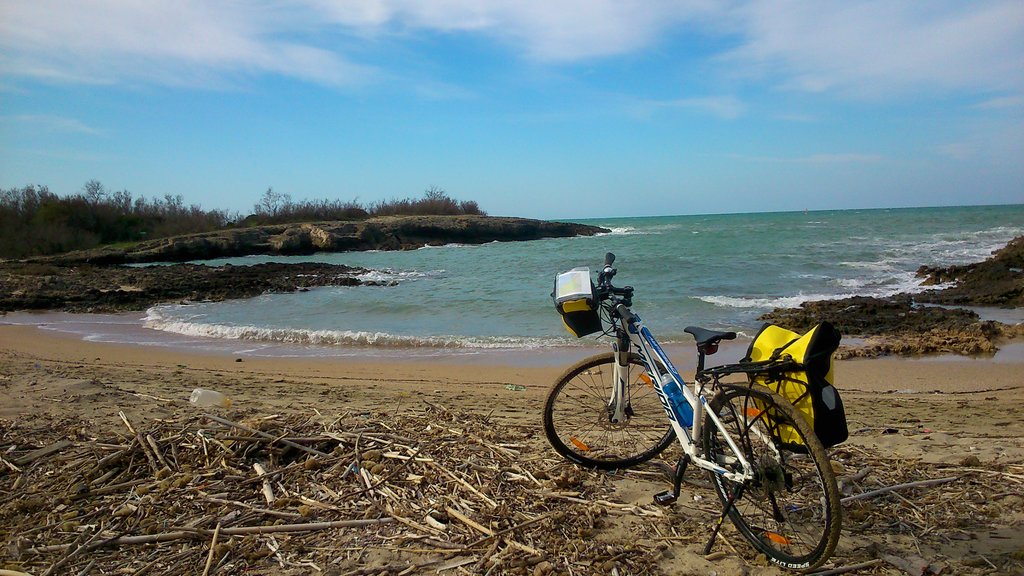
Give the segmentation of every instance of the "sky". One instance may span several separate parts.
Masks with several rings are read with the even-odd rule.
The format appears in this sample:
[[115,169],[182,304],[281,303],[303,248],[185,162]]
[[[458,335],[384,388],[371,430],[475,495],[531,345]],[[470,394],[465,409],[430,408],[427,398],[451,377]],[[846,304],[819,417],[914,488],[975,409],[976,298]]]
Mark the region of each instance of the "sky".
[[181,195],[185,203],[248,214],[268,188],[297,200],[375,201],[415,197],[434,186],[461,200],[474,200],[491,215],[572,218],[920,206],[1024,203],[1024,1],[970,1],[466,0],[173,0],[0,0],[0,189],[44,184],[60,195],[79,193],[89,180],[145,198]]

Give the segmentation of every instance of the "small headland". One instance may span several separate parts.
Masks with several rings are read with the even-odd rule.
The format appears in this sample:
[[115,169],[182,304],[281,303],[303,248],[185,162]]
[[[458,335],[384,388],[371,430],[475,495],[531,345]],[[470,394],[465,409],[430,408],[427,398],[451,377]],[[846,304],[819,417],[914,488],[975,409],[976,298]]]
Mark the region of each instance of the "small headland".
[[[289,292],[323,286],[348,286],[374,283],[359,279],[365,269],[319,263],[272,263],[248,266],[186,264],[190,261],[257,255],[292,255],[369,250],[408,250],[430,245],[490,243],[496,241],[520,241],[596,234],[609,231],[595,226],[527,219],[470,215],[449,216],[388,216],[366,220],[270,225],[172,237],[124,246],[112,246],[24,260],[0,262],[0,312],[23,310],[51,310],[105,313],[143,310],[157,303],[245,298],[269,292]],[[169,266],[127,266],[134,263],[177,263]]]
[[375,250],[407,250],[455,243],[476,244],[592,235],[611,231],[603,228],[573,223],[544,221],[522,218],[475,215],[433,215],[429,216],[386,216],[357,221],[312,222],[227,229],[214,232],[186,235],[141,242],[126,247],[110,246],[64,254],[35,260],[64,265],[88,264],[109,265],[161,262],[180,262],[255,255],[306,255],[322,252],[341,252]]

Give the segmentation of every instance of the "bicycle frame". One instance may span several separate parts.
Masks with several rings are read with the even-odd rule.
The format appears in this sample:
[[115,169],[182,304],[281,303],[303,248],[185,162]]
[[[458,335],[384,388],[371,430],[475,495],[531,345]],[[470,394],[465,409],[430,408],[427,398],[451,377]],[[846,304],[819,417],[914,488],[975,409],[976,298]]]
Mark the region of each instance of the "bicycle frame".
[[[613,423],[629,417],[625,410],[627,403],[625,395],[629,380],[628,370],[629,366],[628,357],[631,348],[639,357],[667,415],[685,454],[689,456],[691,462],[700,468],[711,471],[735,482],[742,482],[753,479],[754,475],[752,467],[725,428],[715,413],[706,410],[707,400],[696,380],[691,391],[653,335],[643,324],[639,316],[632,314],[631,319],[622,318],[616,327],[617,341],[612,344],[616,359],[615,366],[615,384],[609,404],[609,412]],[[703,419],[705,412],[719,431],[742,466],[743,473],[730,472],[716,463],[701,457],[698,450]],[[693,423],[688,428],[676,418],[663,387],[666,374],[674,381],[693,410]],[[658,369],[659,364],[666,369],[664,374]]]

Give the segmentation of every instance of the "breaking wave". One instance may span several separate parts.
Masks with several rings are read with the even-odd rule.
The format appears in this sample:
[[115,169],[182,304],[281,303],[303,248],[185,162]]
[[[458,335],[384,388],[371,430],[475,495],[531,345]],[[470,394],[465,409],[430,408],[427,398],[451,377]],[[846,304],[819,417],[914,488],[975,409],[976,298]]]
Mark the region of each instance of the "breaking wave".
[[397,348],[470,349],[530,349],[557,346],[573,346],[575,342],[565,338],[497,336],[482,337],[448,336],[410,336],[382,332],[335,330],[319,330],[292,328],[276,328],[247,325],[226,325],[174,318],[164,314],[158,306],[147,311],[143,326],[150,329],[192,337],[310,346]]

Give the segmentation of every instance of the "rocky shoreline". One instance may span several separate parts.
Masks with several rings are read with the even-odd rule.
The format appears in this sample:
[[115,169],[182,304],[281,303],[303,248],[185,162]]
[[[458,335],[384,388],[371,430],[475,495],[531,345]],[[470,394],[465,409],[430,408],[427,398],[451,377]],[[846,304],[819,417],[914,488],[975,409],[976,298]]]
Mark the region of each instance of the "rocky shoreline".
[[889,298],[857,297],[834,300],[807,302],[796,308],[777,309],[761,317],[765,321],[775,323],[797,331],[804,331],[823,319],[833,323],[843,335],[864,338],[863,344],[841,347],[838,357],[910,356],[947,353],[963,355],[986,355],[995,353],[1002,342],[1024,337],[1024,324],[1011,325],[990,320],[981,320],[978,313],[960,306],[1024,308],[1024,237],[1018,237],[983,262],[967,265],[941,268],[921,267],[917,272],[927,285],[949,285],[916,294],[899,294]]
[[[407,249],[458,242],[469,244],[597,234],[607,230],[596,227],[513,218],[458,216],[454,217],[392,217],[360,222],[340,222],[269,226],[155,240],[128,247],[112,247],[16,262],[0,262],[0,313],[19,310],[54,310],[95,313],[140,311],[159,303],[246,298],[269,292],[289,292],[323,286],[350,286],[368,284],[359,278],[364,269],[318,263],[266,264],[251,266],[210,266],[180,263],[166,266],[124,266],[131,263],[172,262],[256,254],[300,254],[377,249]],[[942,286],[922,293],[897,295],[889,298],[860,297],[803,303],[799,308],[776,309],[760,318],[800,332],[823,320],[831,321],[847,338],[857,338],[857,344],[840,348],[839,357],[906,356],[942,353],[969,355],[993,354],[1004,341],[1024,337],[1024,324],[1011,325],[979,318],[978,314],[960,306],[1024,307],[1024,237],[1019,236],[982,263],[942,268],[923,267],[917,272],[926,284]]]
[[141,311],[159,303],[211,301],[254,297],[268,292],[284,293],[324,286],[351,286],[368,284],[357,277],[366,270],[347,266],[318,263],[300,263],[292,264],[268,263],[249,266],[178,264],[166,266],[131,267],[82,264],[76,266],[47,263],[0,263],[0,313],[21,310],[55,310],[80,313],[104,313]]
[[[0,313],[19,310],[52,310],[99,313],[140,311],[159,303],[249,298],[268,292],[289,292],[323,286],[374,285],[357,277],[368,270],[346,266],[316,263],[266,264],[251,266],[209,266],[182,263],[186,261],[255,255],[289,255],[370,250],[405,250],[452,243],[479,244],[497,241],[523,241],[556,237],[587,236],[610,231],[603,228],[578,224],[515,218],[464,215],[458,216],[391,216],[360,221],[287,224],[234,229],[153,240],[126,246],[108,246],[96,249],[18,261],[0,261]],[[178,263],[167,266],[132,267],[124,265],[157,262]]]

